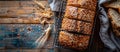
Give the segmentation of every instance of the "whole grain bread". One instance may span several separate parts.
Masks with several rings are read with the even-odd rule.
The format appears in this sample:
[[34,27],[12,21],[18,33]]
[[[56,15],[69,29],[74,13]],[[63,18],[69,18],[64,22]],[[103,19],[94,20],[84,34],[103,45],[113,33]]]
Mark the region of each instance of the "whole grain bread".
[[76,25],[77,21],[75,20],[70,19],[66,18],[63,18],[62,23],[61,29],[67,31],[68,31],[76,32],[77,28],[76,30]]
[[82,21],[75,20],[73,19],[63,18],[62,23],[61,29],[65,31],[73,32],[80,33],[84,34],[91,35],[92,30],[93,26],[93,23],[90,23]]
[[68,0],[67,3],[67,5],[72,6],[76,6],[77,7],[89,9],[95,11],[96,9],[97,0]]
[[120,36],[120,15],[117,11],[113,9],[109,9],[108,12],[109,17],[111,21],[113,30],[116,35],[116,36]]
[[75,19],[77,19],[78,12],[78,8],[73,6],[66,6],[66,9],[64,17]]
[[78,18],[77,19],[90,22],[93,23],[94,22],[95,12],[95,11],[90,10],[82,8],[78,8]]
[[78,8],[73,6],[67,6],[66,9],[65,16],[64,17],[73,19],[86,21],[90,22],[94,22],[95,12],[95,11],[90,10],[82,8]]
[[76,27],[78,33],[86,34],[87,35],[91,35],[92,30],[93,26],[93,23],[90,23],[81,21],[77,21],[77,26],[76,24],[77,29]]
[[82,35],[79,34],[79,35],[67,32],[63,31],[60,31],[59,36],[59,41],[60,45],[71,48],[81,50],[85,50],[87,48],[89,41],[90,36],[86,36]]
[[66,47],[75,49],[79,50],[83,50],[87,49],[89,40],[90,39],[90,35],[93,33],[91,33],[92,31],[94,20],[96,10],[97,0],[67,0],[67,4],[66,8],[65,15],[63,18],[61,25],[61,29],[59,33],[58,41],[60,45]]

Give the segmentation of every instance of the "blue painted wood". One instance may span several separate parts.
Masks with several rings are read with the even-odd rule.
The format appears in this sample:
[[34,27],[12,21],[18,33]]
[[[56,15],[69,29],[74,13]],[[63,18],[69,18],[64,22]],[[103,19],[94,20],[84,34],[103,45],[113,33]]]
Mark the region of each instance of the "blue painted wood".
[[44,30],[49,26],[44,26],[44,29],[42,25],[38,24],[0,24],[0,47],[15,48],[21,48],[19,47],[28,48],[35,48],[35,46],[38,46],[34,44],[35,40],[42,35],[43,32],[44,34]]

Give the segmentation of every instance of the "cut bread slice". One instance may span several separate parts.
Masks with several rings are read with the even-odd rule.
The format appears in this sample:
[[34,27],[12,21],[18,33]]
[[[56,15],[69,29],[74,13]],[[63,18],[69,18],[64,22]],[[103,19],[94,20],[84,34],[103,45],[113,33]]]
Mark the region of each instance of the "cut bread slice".
[[105,3],[104,6],[108,8],[113,8],[117,9],[120,8],[120,1],[114,1],[116,2],[109,3]]
[[61,29],[62,30],[72,32],[80,33],[88,35],[91,35],[92,30],[93,26],[93,23],[90,23],[82,21],[75,20],[73,19],[63,18]]
[[64,17],[72,19],[81,20],[91,22],[93,23],[94,22],[95,12],[95,11],[90,10],[82,8],[79,8],[71,6],[67,6],[66,9],[66,11]]
[[91,36],[86,36],[79,34],[75,34],[63,31],[60,31],[59,36],[59,40],[58,40],[60,44],[60,45],[64,46],[75,49],[80,50],[85,50],[87,47],[89,43],[90,37]]
[[78,18],[77,19],[90,22],[93,23],[94,22],[95,12],[96,11],[93,11],[81,8],[78,8]]
[[120,14],[116,11],[113,9],[109,9],[108,12],[109,17],[111,20],[113,30],[117,36],[120,36]]
[[78,8],[76,7],[70,6],[66,6],[66,10],[64,18],[65,17],[70,18],[77,19],[78,12]]
[[76,25],[77,21],[75,20],[70,19],[66,18],[63,18],[62,23],[62,27],[61,25],[62,30],[70,31],[75,32],[77,31],[76,27],[77,23]]

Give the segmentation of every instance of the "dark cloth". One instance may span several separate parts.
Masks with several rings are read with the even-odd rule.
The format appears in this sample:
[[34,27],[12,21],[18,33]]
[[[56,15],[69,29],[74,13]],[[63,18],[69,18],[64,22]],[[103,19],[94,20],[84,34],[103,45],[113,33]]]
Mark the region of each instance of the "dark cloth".
[[50,5],[51,10],[54,11],[59,11],[61,2],[61,0],[48,0],[48,1]]

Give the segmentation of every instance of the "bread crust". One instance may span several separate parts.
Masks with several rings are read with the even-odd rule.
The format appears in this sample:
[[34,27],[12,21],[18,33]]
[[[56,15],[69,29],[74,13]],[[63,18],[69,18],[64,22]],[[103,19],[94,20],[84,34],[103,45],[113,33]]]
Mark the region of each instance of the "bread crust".
[[91,35],[92,30],[93,26],[93,24],[80,21],[77,21],[77,32],[79,32],[83,34],[90,35]]
[[96,9],[97,0],[68,0],[67,3],[68,1],[67,5],[70,6],[76,6],[77,7],[89,9],[95,11]]
[[87,21],[93,23],[94,22],[95,12],[96,11],[92,11],[87,9],[74,7],[72,6],[67,6],[66,9],[65,16],[64,17],[72,19],[80,20]]
[[78,15],[78,8],[76,7],[71,6],[67,6],[66,9],[64,17],[75,19],[77,19]]
[[87,48],[89,41],[90,36],[79,35],[70,33],[63,31],[62,31],[58,34],[60,34],[59,37],[59,41],[60,45],[71,48],[81,50],[85,50]]
[[93,26],[93,24],[91,23],[81,21],[69,19],[68,18],[64,18],[62,22],[62,28],[61,26],[62,30],[73,32],[80,33],[84,34],[91,35],[92,30]]
[[120,8],[120,1],[117,1],[113,2],[106,3],[103,5],[107,8],[113,8],[117,9]]
[[79,50],[83,50],[87,49],[90,37],[90,36],[92,33],[92,29],[93,27],[95,14],[96,10],[97,0],[68,0],[67,3],[65,14],[65,15],[62,21],[61,30],[59,33],[58,41],[60,45],[66,47],[75,49]]
[[116,11],[113,9],[109,9],[108,12],[108,14],[112,24],[113,32],[114,32],[116,36],[120,36],[120,20],[119,22],[120,18],[120,14]]
[[87,21],[93,23],[94,22],[95,12],[96,11],[86,10],[88,9],[79,8],[78,11],[78,19],[81,20]]
[[66,18],[63,18],[62,23],[61,29],[67,31],[76,32],[77,31],[76,26],[77,21],[75,20],[70,19]]

